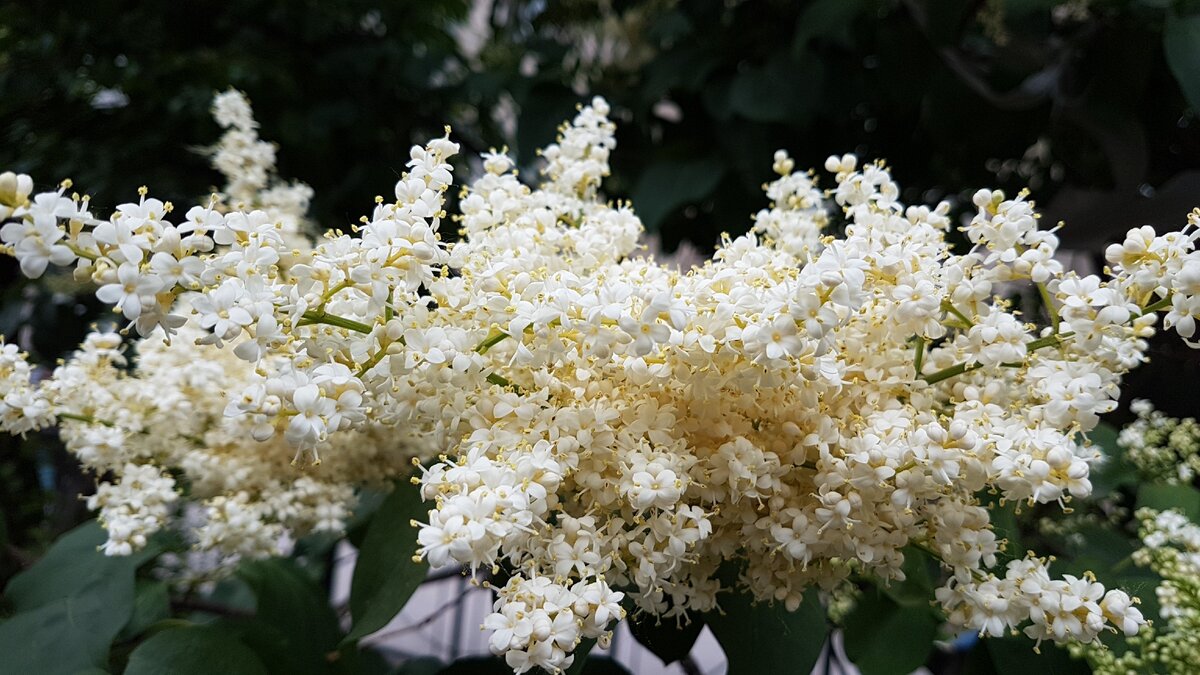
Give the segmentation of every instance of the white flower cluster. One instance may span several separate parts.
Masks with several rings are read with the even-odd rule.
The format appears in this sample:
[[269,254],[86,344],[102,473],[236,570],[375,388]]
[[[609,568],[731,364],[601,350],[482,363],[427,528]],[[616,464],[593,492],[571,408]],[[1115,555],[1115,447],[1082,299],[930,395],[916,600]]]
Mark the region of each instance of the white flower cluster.
[[260,209],[266,212],[271,219],[279,222],[284,232],[290,234],[298,233],[313,195],[312,188],[302,182],[285,183],[275,175],[276,149],[274,144],[259,139],[258,126],[248,99],[239,91],[230,89],[213,97],[212,113],[219,126],[226,130],[215,147],[210,148],[213,166],[226,177],[226,185],[217,196],[224,203],[236,209],[245,211]]
[[499,592],[495,605],[496,612],[485,618],[483,627],[493,631],[488,644],[494,653],[505,655],[506,662],[519,674],[540,666],[553,672],[567,670],[575,660],[571,652],[582,638],[599,639],[606,648],[612,634],[606,628],[610,622],[625,617],[620,604],[623,594],[612,590],[602,582],[578,582],[570,587],[555,583],[544,576],[529,580],[513,576]]
[[154,465],[127,463],[119,472],[120,479],[116,483],[102,482],[97,486],[97,491],[87,499],[88,509],[99,510],[99,518],[107,530],[109,537],[103,548],[106,555],[128,555],[145,547],[148,542],[147,536],[161,529],[170,515],[170,505],[180,497],[175,490],[175,481]]
[[[1121,376],[1142,361],[1159,309],[1186,335],[1199,290],[1188,279],[1200,259],[1194,230],[1149,237],[1142,255],[1127,241],[1108,278],[1065,273],[1053,257],[1058,243],[1027,199],[984,190],[974,196],[978,212],[963,227],[971,246],[953,251],[949,205],[905,206],[885,165],[842,155],[825,163],[836,184],[826,192],[778,152],[769,204],[746,236],[723,239],[712,260],[685,273],[633,255],[642,227],[630,204],[603,202],[600,189],[615,142],[606,102],[596,98],[547,150],[543,183],[535,189],[519,181],[508,157],[486,154],[483,175],[464,190],[456,220],[463,238],[448,244],[440,236],[457,145],[445,137],[414,148],[392,201],[381,198],[353,233],[331,234],[310,250],[290,249],[271,213],[195,207],[176,225],[167,206],[146,196],[98,222],[84,200],[53,191],[16,204],[3,236],[13,255],[75,266],[145,336],[161,329],[184,340],[143,339],[138,373],[156,358],[178,366],[133,376],[97,373],[55,375],[102,402],[50,397],[57,409],[107,420],[114,426],[69,424],[68,438],[88,463],[116,470],[129,461],[181,468],[209,503],[209,523],[234,550],[256,551],[275,523],[336,524],[312,503],[285,455],[326,461],[306,476],[330,491],[403,475],[405,460],[438,458],[417,479],[432,508],[419,534],[422,554],[435,565],[502,566],[514,575],[489,622],[512,627],[492,643],[517,668],[563,669],[575,642],[618,618],[616,589],[644,612],[675,617],[716,609],[727,586],[714,573],[727,560],[740,569],[739,588],[795,609],[809,586],[836,589],[854,573],[900,580],[906,545],[929,549],[952,574],[941,596],[960,621],[986,631],[1027,621],[1035,638],[1091,641],[1103,626],[1127,632],[1141,623],[1124,596],[1085,579],[1052,580],[1036,558],[1016,563],[1011,584],[988,573],[1002,549],[977,493],[991,489],[1007,500],[1061,504],[1091,492],[1086,434],[1115,403]],[[1051,322],[1040,328],[996,295],[1011,283],[1033,283],[1043,296]],[[120,383],[162,378],[174,394],[138,394]],[[834,205],[844,211],[845,236],[822,233]],[[996,605],[992,615],[962,608]]]
[[1148,400],[1140,399],[1131,403],[1131,410],[1137,414],[1136,420],[1122,428],[1118,437],[1118,443],[1125,451],[1125,455],[1145,480],[1150,482],[1190,484],[1200,470],[1200,426],[1195,418],[1172,418],[1154,409]]
[[1146,567],[1163,579],[1155,589],[1163,622],[1146,628],[1135,637],[1129,639],[1129,648],[1121,652],[1098,649],[1093,645],[1073,645],[1072,652],[1086,657],[1094,672],[1100,675],[1120,675],[1137,672],[1192,673],[1200,659],[1200,527],[1178,511],[1158,511],[1144,508],[1136,512],[1143,546],[1132,555],[1138,565]]
[[48,403],[31,382],[32,370],[24,354],[20,353],[16,345],[0,342],[0,428],[14,434],[20,434],[54,425],[55,418]]
[[1122,590],[1107,590],[1093,578],[1082,578],[1066,575],[1061,579],[1051,579],[1046,559],[1029,557],[1008,562],[1004,578],[989,574],[983,580],[952,584],[937,589],[937,599],[949,612],[949,619],[952,623],[978,630],[983,635],[1002,637],[1027,622],[1024,632],[1039,643],[1046,638],[1060,643],[1071,641],[1090,643],[1103,631],[1111,626],[1130,636],[1135,635],[1146,623],[1134,599]]
[[[230,395],[262,381],[253,365],[217,347],[199,343],[208,333],[189,322],[179,329],[176,340],[168,345],[161,335],[138,341],[136,362],[127,367],[122,338],[114,332],[95,332],[32,393],[40,400],[43,425],[52,424],[57,414],[61,438],[86,468],[100,476],[111,475],[88,500],[110,535],[104,551],[123,556],[143,547],[149,537],[174,519],[184,521],[174,508],[182,485],[203,517],[188,516],[183,538],[194,541],[198,560],[221,559],[228,563],[214,573],[224,572],[242,556],[278,555],[289,538],[310,532],[341,532],[353,506],[355,487],[385,480],[407,469],[408,454],[389,455],[387,449],[433,448],[394,430],[369,427],[335,437],[329,447],[335,452],[317,473],[292,463],[297,451],[280,436],[261,443],[253,440],[257,421],[250,415],[225,415]],[[15,417],[4,429],[17,431],[37,417]],[[13,345],[3,345],[3,355],[15,352]],[[335,450],[358,445],[356,452]]]

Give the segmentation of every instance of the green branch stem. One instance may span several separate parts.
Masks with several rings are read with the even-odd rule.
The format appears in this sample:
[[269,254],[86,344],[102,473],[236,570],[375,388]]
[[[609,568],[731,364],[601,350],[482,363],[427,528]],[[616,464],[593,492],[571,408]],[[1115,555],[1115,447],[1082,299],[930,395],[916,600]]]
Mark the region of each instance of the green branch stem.
[[368,334],[372,332],[372,326],[355,320],[327,313],[321,310],[309,310],[303,313],[301,320],[298,323],[299,326],[316,324],[325,324],[361,333]]
[[474,350],[476,353],[483,354],[496,345],[511,336],[509,334],[494,327],[489,334]]
[[1140,315],[1144,316],[1172,306],[1172,294],[1168,293],[1168,295],[1149,305],[1148,305],[1141,310]]
[[963,313],[950,302],[947,300],[942,302],[942,308],[952,314],[964,323],[969,328],[975,326],[974,322]]
[[77,421],[92,424],[97,424],[109,427],[115,427],[114,423],[108,420],[98,419],[88,415],[73,413],[57,413],[57,417],[61,420],[66,420]]
[[1060,315],[1053,299],[1045,283],[1036,283],[1036,286],[1043,302],[1050,317],[1053,330],[1058,334],[1061,321]]
[[[983,365],[976,362],[964,362],[946,368],[920,378],[929,384],[933,384],[983,367]],[[1027,343],[1026,347],[1028,354],[1049,346],[1061,344],[1063,340],[1074,335],[1073,331],[1064,333],[1058,333],[1040,338]],[[1008,362],[1000,364],[1005,367],[1021,367],[1025,363]]]

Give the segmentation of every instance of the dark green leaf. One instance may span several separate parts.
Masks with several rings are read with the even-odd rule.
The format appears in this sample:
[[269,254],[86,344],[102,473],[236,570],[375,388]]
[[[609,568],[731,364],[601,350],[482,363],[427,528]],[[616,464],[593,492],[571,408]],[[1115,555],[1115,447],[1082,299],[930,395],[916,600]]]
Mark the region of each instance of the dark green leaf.
[[336,616],[321,588],[288,560],[267,560],[245,563],[239,569],[238,574],[255,592],[257,603],[255,618],[238,626],[241,640],[266,658],[270,672],[291,675],[328,673],[338,661],[336,651],[341,635]]
[[169,616],[170,612],[169,598],[167,584],[161,580],[139,579],[136,582],[134,608],[132,616],[127,624],[121,631],[120,638],[132,638],[138,636],[154,623]]
[[742,593],[724,596],[719,602],[725,613],[711,612],[706,617],[706,621],[724,650],[729,662],[729,675],[738,675],[774,673],[809,673],[819,657],[828,634],[826,616],[814,590],[809,590],[797,611],[789,613],[782,604],[768,605],[764,603],[753,604],[750,597]]
[[656,655],[666,665],[676,662],[689,654],[704,625],[703,621],[699,617],[693,618],[690,622],[678,627],[674,618],[661,621],[648,613],[628,620],[628,625],[632,634],[637,641]]
[[379,508],[368,529],[352,578],[350,606],[354,622],[346,641],[356,640],[381,628],[399,612],[425,577],[428,569],[427,563],[413,561],[418,547],[416,529],[410,524],[414,520],[426,520],[428,511],[417,488],[406,480],[401,480]]
[[97,549],[107,540],[107,533],[94,521],[88,521],[62,536],[33,567],[13,578],[4,591],[6,596],[18,612],[35,608],[94,588],[97,581],[118,570],[128,571],[131,600],[132,596],[132,575],[134,567],[130,558],[105,556]]
[[934,596],[933,569],[936,565],[927,553],[915,547],[909,547],[904,550],[905,560],[902,568],[906,576],[905,581],[894,581],[880,584],[879,589],[898,604],[908,607],[918,607],[927,609]]
[[1200,14],[1180,15],[1176,10],[1168,10],[1164,27],[1164,47],[1168,65],[1191,107],[1200,112]]
[[1096,428],[1087,433],[1092,443],[1102,451],[1106,459],[1103,464],[1091,473],[1090,477],[1093,487],[1093,494],[1097,497],[1105,496],[1124,486],[1131,486],[1137,483],[1137,469],[1126,460],[1124,451],[1116,441],[1120,430],[1102,421]]
[[503,659],[483,657],[471,657],[457,660],[439,671],[437,675],[511,675],[513,669],[508,667]]
[[4,591],[17,614],[0,625],[0,650],[6,666],[19,673],[71,673],[106,664],[109,645],[134,612],[134,575],[140,557],[106,557],[96,549],[107,536],[95,522],[89,522],[62,536],[35,565],[12,580]]
[[899,605],[884,594],[869,588],[859,600],[855,608],[846,619],[844,633],[846,654],[864,675],[905,675],[922,666],[926,661],[937,636],[938,622],[930,607],[909,607]]
[[1040,653],[1034,651],[1034,641],[1022,636],[1002,639],[992,638],[983,640],[997,673],[1006,675],[1012,673],[1033,673],[1049,675],[1086,675],[1092,671],[1084,661],[1072,659],[1066,651],[1047,641],[1043,641],[1039,648]]
[[732,109],[747,119],[756,122],[803,122],[816,105],[812,92],[819,90],[825,74],[818,60],[804,60],[797,63],[781,54],[766,64],[740,72],[733,82],[729,93]]
[[817,37],[825,37],[841,33],[851,21],[862,13],[866,3],[862,0],[817,0],[807,6],[798,18],[792,44],[794,57],[801,57],[809,41]]
[[395,671],[395,675],[436,675],[442,671],[445,666],[440,660],[432,657],[418,657],[406,661]]
[[18,614],[0,624],[0,652],[3,656],[3,671],[9,673],[36,673],[40,675],[73,675],[79,671],[98,666],[106,662],[110,642],[119,628],[109,630],[111,612],[108,607],[95,601],[100,595],[64,598]]
[[135,649],[131,655],[124,675],[208,675],[214,673],[225,675],[267,675],[268,671],[261,660],[248,647],[226,632],[217,628],[197,626],[169,629],[154,635]]
[[1173,509],[1180,511],[1194,522],[1200,522],[1200,492],[1188,485],[1177,485],[1148,484],[1139,486],[1137,504],[1139,508],[1146,507],[1162,511]]
[[637,207],[638,214],[647,229],[653,230],[669,215],[679,208],[707,196],[716,187],[726,169],[720,161],[713,159],[691,161],[678,161],[666,160],[653,164],[642,173],[633,194],[633,200]]

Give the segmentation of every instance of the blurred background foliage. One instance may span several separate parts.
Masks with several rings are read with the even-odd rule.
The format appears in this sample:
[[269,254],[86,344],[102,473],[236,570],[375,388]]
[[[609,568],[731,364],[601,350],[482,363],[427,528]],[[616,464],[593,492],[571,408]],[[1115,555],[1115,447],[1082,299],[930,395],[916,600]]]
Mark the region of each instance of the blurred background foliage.
[[[788,148],[800,165],[820,166],[829,153],[851,152],[889,160],[909,202],[947,199],[960,209],[977,187],[1030,188],[1050,224],[1065,219],[1064,246],[1094,257],[1127,228],[1147,223],[1177,229],[1200,195],[1200,5],[1189,0],[715,0],[584,1],[435,0],[382,3],[371,0],[260,0],[137,3],[114,0],[0,0],[0,167],[32,174],[43,189],[69,175],[102,214],[147,183],[155,196],[184,205],[205,195],[219,178],[196,149],[216,141],[219,131],[207,112],[213,93],[232,85],[250,94],[263,137],[278,142],[280,175],[304,181],[316,190],[311,214],[323,227],[344,227],[369,210],[372,195],[388,193],[408,158],[408,147],[452,125],[467,158],[490,147],[508,147],[533,177],[537,148],[552,140],[557,126],[590,94],[608,96],[620,128],[608,194],[632,202],[668,252],[685,241],[707,251],[722,232],[741,233],[766,200],[761,191],[776,148]],[[53,537],[85,517],[75,496],[89,484],[49,437],[0,440],[0,582],[36,556]],[[100,314],[97,303],[62,279],[24,282],[8,258],[0,260],[0,330],[48,365],[74,347]],[[1200,365],[1187,348],[1168,339],[1131,380],[1130,393],[1150,397],[1168,414],[1187,415],[1199,405],[1194,385]]]

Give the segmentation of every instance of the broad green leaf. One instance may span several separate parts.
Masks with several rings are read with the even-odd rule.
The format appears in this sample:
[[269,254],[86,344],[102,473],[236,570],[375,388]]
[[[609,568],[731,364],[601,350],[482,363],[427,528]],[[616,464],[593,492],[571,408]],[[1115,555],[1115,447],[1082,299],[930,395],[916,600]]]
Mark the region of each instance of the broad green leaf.
[[1093,487],[1093,496],[1098,497],[1106,496],[1121,487],[1135,485],[1137,481],[1136,467],[1129,463],[1123,450],[1117,442],[1119,430],[1108,423],[1102,422],[1087,434],[1092,443],[1102,451],[1105,457],[1104,463],[1090,473],[1090,477]]
[[401,480],[379,508],[369,526],[353,573],[350,597],[350,607],[354,623],[345,641],[356,640],[381,628],[399,612],[425,577],[428,569],[427,563],[412,560],[418,548],[416,530],[410,522],[427,518],[428,508],[421,499],[418,488],[405,480]]
[[807,6],[798,17],[792,43],[793,57],[799,57],[804,54],[808,42],[814,38],[840,34],[856,17],[862,14],[867,3],[862,0],[817,0]]
[[867,589],[859,600],[855,608],[846,619],[844,633],[846,654],[864,675],[906,675],[924,664],[933,648],[933,643],[937,636],[938,622],[930,607],[901,606],[877,590]]
[[394,675],[437,675],[444,669],[445,665],[438,659],[431,657],[418,657],[406,661],[395,671]]
[[0,659],[17,673],[73,673],[106,664],[109,645],[122,628],[129,622],[134,610],[134,574],[141,557],[106,557],[97,548],[107,536],[95,522],[88,522],[62,536],[33,567],[13,578],[4,591],[16,614],[0,626]]
[[1088,675],[1091,671],[1084,661],[1072,659],[1067,652],[1048,641],[1043,641],[1038,649],[1040,653],[1034,651],[1034,641],[1023,636],[1008,638],[991,638],[983,640],[997,673],[1005,675],[1025,673],[1043,675]]
[[732,83],[729,95],[731,108],[749,121],[761,122],[803,123],[816,106],[817,102],[810,92],[819,91],[824,79],[824,71],[819,60],[813,59],[794,61],[782,53],[762,65],[739,72]]
[[1146,507],[1162,511],[1173,509],[1179,510],[1193,522],[1200,522],[1200,491],[1187,485],[1153,484],[1139,485],[1137,503],[1138,508]]
[[29,569],[13,578],[5,589],[5,594],[17,612],[28,610],[74,595],[86,589],[93,588],[97,578],[102,578],[119,568],[129,570],[131,587],[133,566],[129,565],[129,558],[111,557],[104,556],[98,549],[107,539],[105,531],[94,521],[89,521],[61,536],[38,562]]
[[155,634],[135,649],[130,656],[125,675],[207,675],[217,673],[224,675],[267,675],[268,671],[263,663],[251,649],[223,630],[212,627],[196,626],[170,629]]
[[828,636],[826,616],[814,590],[809,590],[797,611],[789,613],[782,604],[753,603],[748,594],[727,595],[719,600],[724,613],[712,612],[706,616],[706,622],[723,648],[729,663],[729,675],[777,673],[809,673],[817,661]]
[[469,657],[456,660],[439,671],[437,675],[511,675],[513,669],[508,667],[503,659],[492,657]]
[[321,588],[288,560],[265,560],[246,563],[239,568],[238,574],[254,590],[257,600],[257,609],[254,619],[238,623],[238,638],[264,657],[270,672],[291,675],[331,673],[342,657],[336,653],[341,636],[336,616]]
[[1167,11],[1164,29],[1164,48],[1168,65],[1191,107],[1200,112],[1200,13],[1182,15],[1172,9]]
[[63,598],[15,615],[0,624],[0,671],[13,674],[34,673],[41,675],[71,675],[106,663],[110,643],[121,625],[111,628],[113,611],[99,600],[101,593],[88,596]]
[[688,623],[677,627],[675,618],[670,618],[660,621],[650,614],[644,614],[636,618],[629,618],[628,623],[631,633],[637,641],[656,655],[666,665],[676,662],[689,654],[704,625],[703,620],[696,616]]
[[725,164],[715,159],[702,159],[690,161],[678,161],[666,160],[653,164],[643,172],[633,192],[633,201],[637,206],[637,213],[648,230],[654,230],[678,208],[706,197],[717,186],[725,171]]
[[936,567],[927,553],[915,547],[904,548],[905,559],[902,568],[906,576],[905,580],[879,584],[879,590],[898,604],[907,607],[916,607],[928,609],[930,601],[934,598],[934,588],[932,567]]
[[167,584],[160,580],[137,579],[135,589],[135,597],[133,613],[127,625],[122,629],[119,639],[132,638],[139,635],[156,622],[169,616],[170,612],[169,594]]

